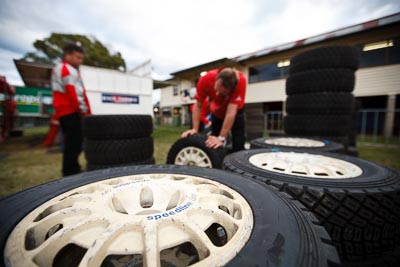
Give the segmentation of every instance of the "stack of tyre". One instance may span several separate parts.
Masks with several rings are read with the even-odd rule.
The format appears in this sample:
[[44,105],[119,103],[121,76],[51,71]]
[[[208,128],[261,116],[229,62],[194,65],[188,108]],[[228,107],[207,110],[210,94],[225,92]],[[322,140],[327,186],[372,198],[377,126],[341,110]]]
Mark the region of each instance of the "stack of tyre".
[[350,141],[350,137],[354,132],[354,98],[352,94],[355,83],[355,72],[358,68],[359,60],[358,52],[355,47],[347,46],[330,46],[315,49],[304,52],[292,57],[289,72],[289,76],[286,83],[286,92],[288,96],[286,103],[286,111],[288,115],[284,119],[284,128],[287,135],[292,136],[309,136],[336,141],[342,143],[345,147],[346,153],[349,149],[350,144],[355,145],[354,140]]
[[155,162],[153,155],[154,147],[152,135],[153,127],[152,119],[150,115],[95,115],[85,117],[83,123],[84,151],[87,162],[87,171],[92,170],[108,168],[120,166],[133,165],[139,165],[154,164]]

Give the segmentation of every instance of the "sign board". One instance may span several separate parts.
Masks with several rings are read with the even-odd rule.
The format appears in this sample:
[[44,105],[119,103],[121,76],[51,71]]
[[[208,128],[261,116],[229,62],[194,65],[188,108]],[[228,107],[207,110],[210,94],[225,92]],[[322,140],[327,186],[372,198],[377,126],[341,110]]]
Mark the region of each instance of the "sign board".
[[52,114],[54,111],[52,105],[53,100],[52,93],[51,89],[45,88],[26,87],[20,86],[15,86],[16,92],[14,99],[17,105],[17,111],[22,114],[39,115],[45,115]]
[[139,96],[135,95],[130,95],[112,94],[104,94],[103,92],[102,97],[102,101],[103,103],[122,104],[139,104]]

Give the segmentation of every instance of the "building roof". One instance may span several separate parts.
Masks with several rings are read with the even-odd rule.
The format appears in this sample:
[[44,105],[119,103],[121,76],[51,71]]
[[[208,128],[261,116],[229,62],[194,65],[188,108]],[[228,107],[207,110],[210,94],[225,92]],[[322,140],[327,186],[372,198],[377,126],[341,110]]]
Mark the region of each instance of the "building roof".
[[50,80],[51,82],[51,75],[54,65],[50,64],[40,63],[29,62],[22,60],[13,60],[21,77],[25,85],[29,87],[34,87],[51,88]]
[[386,25],[395,23],[400,21],[400,12],[395,14],[391,15],[377,19],[355,25],[343,28],[333,31],[315,36],[277,46],[267,48],[257,51],[238,56],[231,59],[239,62],[244,61],[250,59],[265,56],[274,53],[292,49],[298,47],[320,42],[323,41],[340,37],[356,33],[375,28],[381,27]]
[[187,74],[196,71],[198,72],[205,71],[209,70],[213,68],[216,68],[228,65],[234,65],[238,63],[234,60],[227,58],[222,58],[217,60],[209,62],[199,65],[189,68],[178,71],[170,74],[170,75],[175,76],[177,76]]
[[153,89],[157,89],[169,86],[175,85],[175,82],[174,82],[170,80],[163,81],[155,80],[153,78]]

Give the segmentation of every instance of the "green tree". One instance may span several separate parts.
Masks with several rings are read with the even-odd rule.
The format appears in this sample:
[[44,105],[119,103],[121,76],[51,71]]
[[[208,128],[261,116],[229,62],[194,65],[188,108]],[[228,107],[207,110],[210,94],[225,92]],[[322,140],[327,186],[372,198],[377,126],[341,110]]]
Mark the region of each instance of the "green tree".
[[38,50],[35,52],[29,52],[21,59],[33,62],[48,63],[54,63],[58,61],[62,58],[63,48],[67,43],[76,43],[81,45],[85,52],[84,66],[85,65],[126,71],[126,65],[124,60],[119,52],[111,54],[108,48],[95,38],[82,35],[52,33],[51,36],[42,40],[36,40],[32,45]]

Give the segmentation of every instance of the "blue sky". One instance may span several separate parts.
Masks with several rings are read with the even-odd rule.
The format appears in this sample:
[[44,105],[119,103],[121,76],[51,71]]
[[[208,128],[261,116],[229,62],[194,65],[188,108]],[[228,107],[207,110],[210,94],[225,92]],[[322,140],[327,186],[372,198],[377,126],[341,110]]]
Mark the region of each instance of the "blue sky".
[[85,34],[94,36],[114,51],[121,51],[129,69],[151,58],[154,68],[154,77],[160,79],[167,78],[169,73],[182,69],[224,57],[231,57],[268,47],[300,39],[396,13],[400,11],[400,1],[396,0],[285,0],[281,1],[261,0],[148,0],[87,0],[83,1],[73,0],[66,1],[54,0],[0,0],[0,75],[5,75],[12,84],[21,86],[22,82],[12,60],[20,58],[27,52],[34,51],[32,44],[34,40],[48,37],[52,32]]

